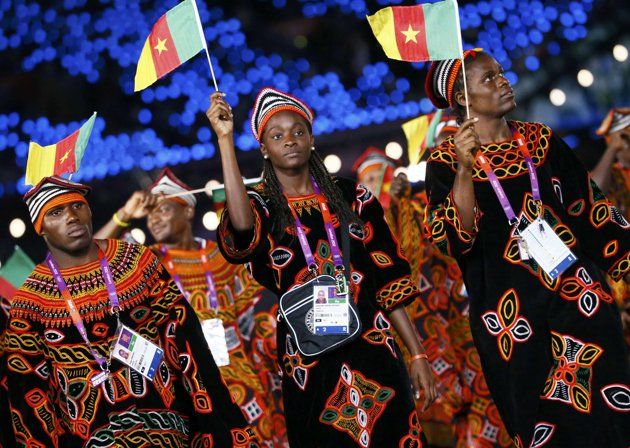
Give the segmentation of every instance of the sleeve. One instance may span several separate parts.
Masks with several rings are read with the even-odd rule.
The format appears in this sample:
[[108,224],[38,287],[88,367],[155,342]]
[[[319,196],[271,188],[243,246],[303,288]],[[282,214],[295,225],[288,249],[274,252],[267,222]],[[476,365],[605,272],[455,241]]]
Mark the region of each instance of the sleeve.
[[399,305],[404,305],[414,300],[419,294],[418,288],[410,277],[410,269],[409,264],[385,220],[383,209],[376,197],[365,186],[357,185],[354,206],[355,211],[364,223],[364,243],[374,269],[373,273],[376,289],[376,301],[378,306],[386,311],[390,311]]
[[161,263],[158,267],[159,274],[158,287],[154,288],[155,300],[160,303],[156,308],[167,310],[166,316],[158,324],[159,333],[163,341],[166,361],[179,378],[190,399],[190,433],[191,447],[202,446],[221,446],[237,448],[247,448],[260,447],[258,436],[253,428],[248,426],[240,409],[232,400],[228,389],[221,377],[206,341],[199,321],[194,311],[182,295]]
[[406,196],[400,198],[397,204],[393,204],[385,212],[385,217],[388,224],[393,233],[400,236],[399,242],[401,249],[407,258],[411,268],[412,278],[417,279],[421,267],[421,263],[425,249],[426,241],[423,236],[422,218],[423,214],[422,209],[422,205],[414,198]]
[[550,154],[554,174],[558,176],[554,181],[554,186],[560,193],[560,199],[568,215],[570,228],[577,238],[582,249],[602,270],[606,272],[615,280],[621,280],[630,270],[630,226],[618,209],[609,201],[589,175],[573,152],[563,140],[554,133],[552,137]]
[[269,210],[263,198],[257,193],[251,190],[247,192],[250,199],[250,203],[254,216],[254,229],[246,233],[236,231],[231,224],[228,207],[223,212],[218,230],[218,242],[219,248],[224,257],[231,263],[236,264],[240,264],[251,261],[259,255],[268,253],[270,245],[268,238],[271,224]]
[[[43,446],[57,447],[62,430],[51,398],[54,394],[50,387],[49,376],[51,369],[46,355],[45,346],[37,323],[18,317],[11,312],[4,340],[4,352],[0,369],[4,376],[0,385],[5,393],[13,431],[5,437],[6,446]],[[7,426],[3,424],[3,433]]]
[[427,166],[426,186],[429,198],[429,203],[425,212],[424,224],[426,237],[446,256],[459,259],[473,247],[478,231],[481,214],[476,203],[473,227],[472,231],[466,231],[461,222],[461,218],[455,202],[452,190],[455,174],[448,166],[441,162],[430,160]]

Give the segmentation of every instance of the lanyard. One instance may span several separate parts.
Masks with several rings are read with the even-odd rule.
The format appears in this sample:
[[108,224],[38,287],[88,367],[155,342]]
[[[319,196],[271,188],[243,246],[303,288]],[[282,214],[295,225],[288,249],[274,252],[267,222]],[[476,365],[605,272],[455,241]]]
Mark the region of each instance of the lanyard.
[[[92,355],[103,371],[107,371],[108,367],[108,363],[106,359],[100,356],[96,351],[89,340],[87,332],[82,318],[71,296],[67,285],[60,272],[58,266],[49,251],[46,258],[46,262],[52,273],[58,288],[68,307],[72,321],[89,349]],[[101,248],[97,244],[98,252],[98,256],[100,263],[102,275],[105,282],[111,307],[112,313],[118,318],[120,307],[115,285],[109,264]]]
[[[514,225],[518,223],[518,219],[497,176],[491,167],[485,155],[479,152],[477,159],[486,174],[495,193],[503,209],[510,224]],[[526,145],[525,140],[521,133],[517,131],[513,131],[513,137],[517,142],[519,151],[523,154],[529,174],[533,197],[537,204],[539,213],[542,211],[541,203],[542,204],[538,180],[535,166]]]
[[[200,246],[201,246],[200,253],[201,262],[203,267],[207,285],[207,296],[209,299],[211,307],[214,309],[218,309],[218,296],[215,283],[210,269],[208,257],[204,249],[205,249],[206,244],[205,240],[199,240]],[[163,260],[173,280],[187,300],[190,300],[190,294],[185,289],[178,273],[166,246],[163,243],[160,247],[160,251],[164,257]]]
[[[329,207],[327,202],[315,180],[311,177],[311,183],[316,194],[317,198],[324,221],[324,223],[336,270],[340,271],[344,271],[343,259],[340,252]],[[288,198],[287,199],[295,222],[295,226],[302,251],[303,251],[306,261],[309,270],[317,272],[317,266],[301,223],[297,214],[293,208]]]

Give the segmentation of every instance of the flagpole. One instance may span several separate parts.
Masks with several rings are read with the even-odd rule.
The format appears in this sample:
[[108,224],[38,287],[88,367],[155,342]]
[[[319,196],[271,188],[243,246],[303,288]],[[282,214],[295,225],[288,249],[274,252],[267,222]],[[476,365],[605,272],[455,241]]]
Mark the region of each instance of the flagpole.
[[457,0],[453,0],[455,8],[456,22],[458,30],[458,40],[462,64],[462,72],[464,89],[466,104],[467,119],[470,119],[470,113],[467,89],[466,73],[465,68],[463,49],[462,39],[461,32],[462,34],[459,15],[459,10]]
[[197,6],[196,0],[192,0],[193,5],[201,39],[206,55],[215,89],[215,91],[219,91],[218,85],[216,79],[213,67],[209,53],[202,24],[201,23],[200,17]]

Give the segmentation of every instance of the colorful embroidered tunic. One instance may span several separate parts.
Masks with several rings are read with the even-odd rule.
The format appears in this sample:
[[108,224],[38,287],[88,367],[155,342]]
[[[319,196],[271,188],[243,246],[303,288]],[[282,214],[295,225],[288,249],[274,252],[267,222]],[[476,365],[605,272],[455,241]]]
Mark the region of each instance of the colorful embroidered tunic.
[[[181,280],[182,285],[189,296],[189,301],[201,322],[209,319],[220,318],[223,324],[229,357],[229,364],[219,367],[222,377],[228,386],[233,398],[242,411],[249,423],[255,425],[263,440],[270,441],[279,437],[274,430],[274,418],[282,417],[281,412],[274,407],[272,392],[261,380],[258,369],[246,344],[252,330],[254,305],[260,298],[263,288],[253,280],[243,265],[234,265],[227,262],[220,253],[216,243],[209,240],[202,241],[203,249],[208,259],[208,265],[217,291],[218,309],[213,309],[208,296],[208,286],[199,250],[186,250],[172,249],[168,250],[168,256],[172,261]],[[159,254],[159,245],[151,247],[154,251]],[[275,333],[269,336],[275,338]],[[276,428],[282,432],[282,427]]]
[[[521,261],[513,228],[508,224],[500,203],[480,166],[475,164],[473,175],[477,209],[473,231],[468,232],[462,226],[451,192],[457,165],[452,137],[432,151],[428,165],[427,182],[430,203],[426,215],[427,232],[442,252],[457,259],[470,297],[470,325],[488,385],[506,427],[518,447],[543,446],[627,447],[630,442],[629,387],[630,378],[618,311],[608,291],[602,270],[618,280],[630,269],[630,241],[627,223],[590,179],[568,146],[545,125],[534,123],[510,122],[524,136],[536,167],[544,209],[544,218],[577,257],[578,261],[556,280],[551,280],[533,260]],[[532,223],[536,214],[527,167],[515,140],[482,146],[481,151],[488,158],[520,220]]]
[[[434,372],[439,380],[441,396],[427,411],[422,412],[423,396],[415,402],[428,442],[440,446],[453,446],[461,448],[511,447],[512,443],[502,423],[483,376],[478,355],[473,343],[468,320],[468,298],[466,294],[461,273],[454,259],[444,256],[423,236],[422,223],[427,202],[426,194],[421,192],[411,196],[404,196],[390,206],[385,215],[394,233],[400,236],[400,244],[410,263],[412,277],[419,287],[421,298],[405,308],[422,338]],[[409,355],[403,346],[403,354],[407,360]]]
[[[108,239],[105,255],[111,267],[121,307],[120,318],[122,323],[164,349],[165,355],[152,382],[114,359],[111,365],[111,379],[96,387],[89,380],[101,371],[72,321],[66,305],[46,264],[39,264],[13,298],[5,349],[7,382],[15,439],[19,445],[38,447],[86,447],[111,446],[135,448],[160,446],[179,447],[259,447],[252,428],[248,427],[240,410],[233,403],[206,344],[198,319],[157,258],[145,247]],[[85,324],[90,341],[100,355],[107,357],[116,329],[116,320],[109,311],[110,304],[98,261],[61,271]]]
[[[307,447],[343,447],[358,446],[379,448],[392,446],[421,447],[421,432],[410,391],[410,382],[399,350],[393,339],[386,311],[417,298],[418,291],[409,277],[409,268],[383,217],[382,207],[367,188],[342,179],[337,179],[345,198],[365,224],[363,229],[354,226],[350,229],[352,298],[357,304],[362,324],[362,334],[345,346],[317,357],[303,357],[283,321],[278,322],[278,355],[283,371],[283,395],[290,446],[294,448]],[[276,241],[270,231],[273,223],[266,200],[259,189],[249,193],[255,217],[254,235],[236,235],[231,227],[228,210],[224,213],[220,227],[220,248],[228,260],[237,264],[250,260],[254,279],[280,296],[292,287],[303,283],[311,278],[294,229],[290,227],[280,240]],[[334,270],[332,256],[316,194],[292,200],[317,263],[325,273],[332,274]],[[337,218],[332,216],[340,246],[342,239]]]

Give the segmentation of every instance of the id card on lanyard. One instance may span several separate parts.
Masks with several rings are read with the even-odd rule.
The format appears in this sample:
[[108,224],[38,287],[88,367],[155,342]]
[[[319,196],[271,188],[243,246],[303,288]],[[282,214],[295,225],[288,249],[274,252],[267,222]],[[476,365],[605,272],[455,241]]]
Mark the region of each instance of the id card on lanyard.
[[514,226],[521,260],[528,260],[533,258],[536,262],[547,274],[551,279],[555,279],[578,259],[558,236],[544,219],[542,203],[536,169],[523,136],[517,131],[513,131],[513,137],[517,142],[519,150],[523,156],[528,170],[532,191],[532,195],[538,208],[538,217],[523,230],[518,230],[519,221],[498,178],[491,167],[487,157],[480,152],[476,157],[485,173],[502,207],[510,225]]
[[[92,356],[99,366],[102,371],[91,377],[90,381],[93,387],[97,387],[110,378],[110,366],[112,354],[111,349],[107,358],[100,356],[89,340],[87,331],[83,320],[71,296],[70,292],[57,264],[50,253],[47,253],[46,262],[53,275],[53,277],[62,297],[66,302],[72,321],[90,352]],[[121,324],[119,315],[120,305],[113,276],[108,262],[101,248],[97,243],[99,263],[100,262],[102,276],[106,286],[112,314],[116,317],[118,332],[120,334],[126,331],[133,331]],[[151,345],[156,348],[153,350],[151,359],[146,360],[156,365],[160,362],[163,356],[163,351],[156,345],[134,332],[144,345]],[[154,373],[150,376],[138,370],[142,374],[152,381]],[[135,369],[135,366],[129,364],[126,359],[120,359],[127,365]]]
[[[315,334],[345,334],[349,332],[349,315],[348,311],[350,298],[348,282],[346,278],[343,260],[337,240],[330,210],[327,202],[315,180],[311,177],[311,182],[323,217],[325,229],[333,258],[333,262],[335,266],[335,284],[331,287],[313,286],[313,318]],[[309,245],[308,240],[298,216],[287,198],[294,220],[299,242],[309,270],[317,276],[318,266]]]

